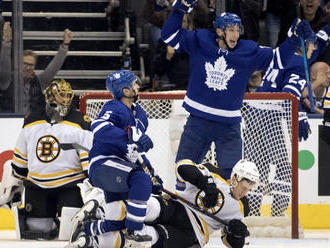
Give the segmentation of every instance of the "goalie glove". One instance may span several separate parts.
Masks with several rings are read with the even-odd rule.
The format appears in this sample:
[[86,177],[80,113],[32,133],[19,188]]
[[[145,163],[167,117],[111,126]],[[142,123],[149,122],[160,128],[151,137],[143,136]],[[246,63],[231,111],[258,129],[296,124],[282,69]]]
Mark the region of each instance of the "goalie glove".
[[211,176],[203,176],[199,181],[197,187],[203,191],[204,191],[205,195],[202,199],[203,204],[206,208],[210,208],[215,207],[218,201],[218,198],[219,192],[213,179]]
[[198,1],[199,0],[175,0],[172,5],[173,6],[173,10],[181,12],[181,13],[186,14],[192,11],[195,6],[197,5]]
[[149,136],[147,135],[138,128],[134,126],[133,126],[129,128],[128,132],[128,136],[130,143],[135,143],[137,146],[137,152],[142,153],[142,152],[146,152],[153,148],[153,143]]
[[146,167],[147,167],[151,174],[152,175],[148,175],[151,176],[152,181],[155,181],[159,183],[152,183],[152,193],[155,194],[160,195],[162,193],[163,187],[163,180],[157,175],[156,174],[154,168],[152,167],[150,162],[147,157],[144,154],[140,156],[142,157],[142,158]]
[[288,36],[289,40],[293,42],[296,46],[300,46],[300,38],[301,38],[306,42],[308,43],[311,42],[315,43],[316,39],[316,35],[315,34],[311,28],[309,22],[305,20],[302,20],[298,18],[296,18],[289,30],[288,32]]
[[309,135],[311,132],[310,127],[308,121],[307,113],[305,112],[299,112],[299,141],[306,140],[308,139]]
[[229,222],[228,226],[223,229],[222,236],[221,238],[223,242],[227,247],[236,248],[240,248],[244,247],[245,243],[245,237],[249,236],[249,231],[248,233],[247,227],[243,222],[237,219],[234,219]]

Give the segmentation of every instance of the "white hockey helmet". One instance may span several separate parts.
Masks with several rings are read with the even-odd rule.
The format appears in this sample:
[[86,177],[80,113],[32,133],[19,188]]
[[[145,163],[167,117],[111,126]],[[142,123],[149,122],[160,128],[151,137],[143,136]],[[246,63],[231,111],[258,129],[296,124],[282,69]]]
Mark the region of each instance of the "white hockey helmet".
[[231,175],[231,178],[235,176],[236,176],[237,181],[241,181],[243,179],[247,179],[252,182],[256,184],[260,183],[259,182],[260,175],[257,168],[256,164],[245,159],[242,159],[238,161],[233,168]]

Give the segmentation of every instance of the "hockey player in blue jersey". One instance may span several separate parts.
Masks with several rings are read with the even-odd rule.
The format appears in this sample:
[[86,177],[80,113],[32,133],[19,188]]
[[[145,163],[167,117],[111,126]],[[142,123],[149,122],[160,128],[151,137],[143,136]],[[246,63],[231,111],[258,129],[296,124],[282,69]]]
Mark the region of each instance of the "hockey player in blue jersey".
[[[306,86],[307,88],[304,64],[301,48],[300,46],[298,50],[290,59],[287,66],[283,67],[269,67],[266,72],[263,78],[261,86],[257,90],[257,92],[287,92],[292,94],[296,96],[299,101],[301,100],[301,96],[303,91]],[[328,25],[322,28],[316,35],[316,43],[308,43],[306,47],[307,47],[306,55],[308,60],[308,65],[311,65],[316,59],[318,55],[323,53],[327,47],[329,43],[330,27],[330,23]],[[303,110],[301,106],[301,102],[299,102],[299,141],[303,140],[307,140],[310,133],[310,130],[307,118],[307,114]]]
[[189,158],[196,163],[201,163],[212,142],[215,143],[217,155],[218,172],[224,179],[229,179],[233,165],[242,157],[242,143],[240,131],[241,114],[240,110],[248,80],[254,71],[265,69],[271,64],[286,64],[283,54],[289,56],[294,53],[299,42],[299,36],[308,40],[313,33],[307,21],[296,20],[288,33],[289,39],[278,48],[274,49],[259,46],[253,41],[239,39],[242,28],[241,20],[236,14],[224,13],[217,17],[214,24],[214,31],[205,30],[189,31],[181,28],[183,15],[191,10],[196,4],[197,0],[176,0],[173,6],[173,11],[162,29],[162,39],[169,45],[173,47],[179,52],[189,53],[191,70],[187,92],[182,106],[190,113],[181,138],[176,161]]
[[[148,241],[149,236],[140,234],[138,231],[142,229],[146,211],[146,204],[152,191],[152,184],[149,176],[141,169],[141,165],[137,161],[137,152],[141,153],[146,152],[153,147],[153,143],[148,135],[145,134],[148,126],[148,120],[145,112],[136,101],[138,97],[139,83],[139,79],[133,72],[126,70],[120,70],[109,74],[106,80],[106,88],[112,93],[114,100],[108,101],[103,107],[97,118],[93,121],[91,127],[94,136],[93,145],[89,155],[90,162],[89,179],[93,186],[101,188],[104,192],[107,206],[107,210],[108,221],[116,221],[118,230],[126,228],[127,232],[126,239],[133,239],[139,241]],[[107,229],[107,222],[104,222],[102,226],[95,223],[85,228],[87,233],[95,232],[96,235],[101,233],[103,229]],[[77,241],[79,245],[71,247],[90,247],[92,242],[101,242],[101,240],[90,239],[82,237],[74,237]]]

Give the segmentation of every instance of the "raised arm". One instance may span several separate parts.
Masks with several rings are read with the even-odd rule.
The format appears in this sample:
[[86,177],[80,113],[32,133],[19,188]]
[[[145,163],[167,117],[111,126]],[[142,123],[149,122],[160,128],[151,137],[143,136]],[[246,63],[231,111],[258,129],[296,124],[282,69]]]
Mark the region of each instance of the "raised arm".
[[187,30],[182,29],[182,23],[184,15],[185,14],[189,13],[196,5],[198,1],[199,0],[176,0],[174,3],[173,7],[173,11],[166,22],[165,23],[162,29],[161,36],[162,40],[167,44],[174,48],[175,50],[179,49],[182,41],[181,38]]
[[57,72],[59,71],[63,64],[66,58],[68,50],[69,50],[69,45],[73,37],[73,33],[69,29],[65,29],[64,31],[63,38],[63,43],[61,44],[57,54],[56,55],[48,65],[46,69],[41,73],[38,75],[40,82],[42,90],[44,90],[53,79]]
[[3,28],[3,34],[1,47],[0,56],[0,88],[1,90],[5,90],[10,86],[11,80],[11,74],[12,70],[11,65],[11,56],[12,34],[12,30],[10,26],[10,22],[5,22]]

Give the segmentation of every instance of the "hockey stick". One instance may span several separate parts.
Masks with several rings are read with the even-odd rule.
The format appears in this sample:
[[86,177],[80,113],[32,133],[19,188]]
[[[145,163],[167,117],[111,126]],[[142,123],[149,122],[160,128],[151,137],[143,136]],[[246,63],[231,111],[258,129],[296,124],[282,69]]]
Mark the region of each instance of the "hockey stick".
[[[170,196],[175,199],[179,200],[190,207],[191,208],[209,217],[222,224],[226,226],[228,225],[225,221],[214,215],[210,213],[205,210],[200,208],[194,204],[180,196],[164,188],[163,187],[162,191]],[[156,177],[153,176],[140,154],[138,152],[137,157],[139,162],[142,166],[143,171],[148,175],[149,175],[154,185],[160,185]],[[60,143],[60,147],[64,150],[73,150],[71,149],[79,150],[83,150],[89,152],[89,149],[81,145],[74,143]]]
[[74,150],[72,149],[78,150],[82,150],[87,152],[91,151],[89,149],[83,146],[76,143],[60,143],[60,145],[59,145],[61,149],[66,150]]
[[308,66],[307,61],[306,49],[304,40],[301,37],[300,40],[302,49],[304,65],[306,80],[308,89],[308,93],[310,104],[310,110],[313,114],[315,111],[314,106],[313,95],[312,88],[309,76]]
[[[228,225],[225,221],[216,216],[201,208],[197,206],[189,201],[178,195],[164,188],[163,187],[162,191],[170,196],[175,199],[179,200],[190,207],[191,208],[209,217],[226,226]],[[145,163],[143,159],[139,153],[138,156],[138,160],[140,164],[141,164],[144,171],[147,175],[149,175],[152,181],[155,185],[159,185],[160,184],[157,179],[157,178],[154,177]]]

